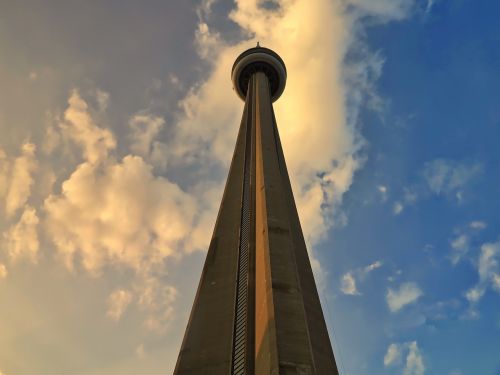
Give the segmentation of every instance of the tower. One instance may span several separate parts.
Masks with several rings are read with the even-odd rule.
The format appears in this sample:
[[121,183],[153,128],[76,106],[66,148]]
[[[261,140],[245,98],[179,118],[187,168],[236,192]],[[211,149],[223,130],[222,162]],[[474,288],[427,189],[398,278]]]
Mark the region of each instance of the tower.
[[231,74],[234,89],[245,105],[235,148],[220,208],[188,324],[174,372],[177,375],[339,375],[337,369],[295,204],[276,123],[272,103],[278,99],[284,90],[287,74],[284,62],[274,51],[258,46],[241,53],[234,63]]

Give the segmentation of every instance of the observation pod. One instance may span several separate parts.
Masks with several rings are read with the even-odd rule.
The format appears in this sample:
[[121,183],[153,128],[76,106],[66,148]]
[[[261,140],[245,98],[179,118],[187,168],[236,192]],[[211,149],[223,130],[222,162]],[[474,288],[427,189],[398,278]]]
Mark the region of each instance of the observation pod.
[[178,375],[339,375],[321,306],[295,203],[272,105],[282,94],[286,83],[287,73],[283,60],[272,50],[258,46],[238,55],[231,72],[234,90],[245,103],[243,114],[221,204],[193,306],[174,372]]
[[233,65],[231,75],[234,90],[241,99],[245,101],[250,80],[253,74],[257,72],[263,72],[266,76],[269,82],[270,88],[270,94],[272,102],[276,101],[280,97],[284,90],[286,83],[287,74],[285,64],[279,55],[273,51],[267,48],[258,46],[250,49],[249,49],[240,54]]

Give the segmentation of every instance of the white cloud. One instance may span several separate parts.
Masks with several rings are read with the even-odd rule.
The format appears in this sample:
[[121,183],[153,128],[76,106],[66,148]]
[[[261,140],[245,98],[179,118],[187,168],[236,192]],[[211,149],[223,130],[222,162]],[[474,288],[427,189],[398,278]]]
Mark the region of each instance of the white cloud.
[[[482,164],[478,163],[461,163],[453,160],[443,159],[436,159],[425,164],[422,174],[431,192],[438,194],[459,194],[460,197],[464,193],[460,190],[481,174],[483,169]],[[460,202],[462,198],[458,198]]]
[[487,224],[481,221],[473,221],[464,226],[454,229],[454,237],[450,241],[452,251],[450,255],[450,259],[453,265],[455,265],[463,259],[469,252],[471,248],[471,244],[473,237],[477,235],[480,231],[486,228]]
[[112,133],[97,126],[85,102],[73,92],[66,114],[71,113],[71,124],[77,131],[69,127],[62,127],[63,134],[78,144],[84,144],[84,155],[87,160],[80,164],[62,185],[60,193],[50,195],[45,201],[44,206],[47,216],[45,226],[51,239],[68,267],[72,269],[75,261],[79,260],[84,269],[93,272],[98,271],[107,262],[117,265],[124,265],[139,272],[144,272],[155,265],[159,265],[168,257],[183,249],[187,237],[195,227],[196,203],[195,199],[167,179],[153,175],[152,168],[140,156],[128,155],[118,162],[107,156],[108,146],[116,144]]
[[31,193],[31,189],[33,182],[33,175],[37,169],[38,163],[35,156],[36,147],[33,143],[27,142],[21,146],[21,155],[13,159],[8,157],[4,151],[0,149],[0,199],[5,199],[5,212],[7,217],[11,217],[14,213],[26,203]]
[[147,314],[147,318],[144,324],[147,329],[158,334],[162,334],[167,327],[174,313],[173,304],[177,297],[178,293],[177,289],[172,286],[163,284],[156,278],[151,277],[143,280],[135,287],[138,295],[138,307]]
[[388,305],[391,312],[396,312],[398,311],[407,305],[415,302],[423,293],[416,283],[411,282],[407,282],[400,285],[400,289],[396,290],[389,288],[386,295],[386,300]]
[[465,234],[461,234],[456,237],[457,238],[452,239],[450,243],[453,250],[452,254],[451,255],[451,261],[453,265],[457,264],[469,250],[470,242],[469,236]]
[[75,260],[80,259],[84,268],[90,271],[99,270],[104,262],[119,263],[140,270],[162,262],[166,257],[171,256],[182,249],[183,242],[194,226],[196,207],[194,199],[183,191],[175,184],[163,178],[154,176],[150,167],[140,157],[128,155],[119,162],[110,162],[100,166],[85,162],[81,164],[62,185],[62,193],[52,195],[47,198],[44,205],[47,215],[46,227],[59,253],[64,256],[66,265],[71,268]]
[[135,353],[139,359],[144,359],[146,355],[146,353],[145,349],[144,344],[140,344],[136,349]]
[[480,230],[484,229],[488,226],[487,225],[485,222],[481,221],[473,221],[469,223],[470,228]]
[[388,347],[387,351],[384,357],[384,364],[387,368],[387,366],[395,365],[401,362],[401,347],[399,344],[393,343],[388,346]]
[[402,203],[398,201],[394,203],[393,208],[393,214],[395,215],[399,215],[404,209],[404,207]]
[[107,110],[109,103],[110,97],[109,93],[106,92],[98,89],[95,94],[97,103],[100,111],[103,112]]
[[426,13],[430,13],[432,9],[432,8],[435,4],[436,0],[427,0],[427,2],[425,10]]
[[8,276],[8,272],[6,266],[4,264],[0,263],[0,280],[3,279],[4,279]]
[[14,224],[7,230],[3,234],[5,246],[10,259],[14,261],[21,259],[27,259],[33,262],[36,262],[39,248],[38,229],[39,218],[35,209],[29,206],[25,206],[24,210],[18,222]]
[[375,261],[375,262],[364,267],[355,269],[344,274],[341,280],[341,285],[340,289],[344,294],[351,295],[361,295],[357,288],[357,281],[363,281],[372,271],[381,267],[383,262],[379,261]]
[[384,357],[384,365],[387,367],[391,366],[402,365],[402,358],[406,352],[406,357],[403,370],[402,371],[403,375],[423,375],[425,371],[425,367],[423,357],[416,341],[399,344],[397,343],[391,343],[388,347],[387,351]]
[[412,341],[414,342],[409,343],[409,351],[406,360],[406,365],[403,372],[403,375],[423,375],[425,371],[425,368],[422,355],[419,349],[416,341]]
[[486,243],[482,245],[478,263],[478,270],[479,280],[475,286],[466,291],[465,296],[471,304],[475,304],[480,301],[490,286],[494,290],[500,293],[500,268],[499,264],[500,260],[500,242],[494,243]]
[[379,268],[383,265],[381,261],[377,261],[369,265],[364,268],[364,273],[366,274],[374,270]]
[[107,301],[108,307],[108,311],[107,309],[106,315],[113,320],[116,321],[120,320],[121,316],[125,311],[132,300],[132,295],[128,290],[119,289],[110,294]]
[[492,286],[495,291],[500,292],[500,275],[496,273],[493,273],[492,276]]
[[382,201],[385,202],[387,199],[388,193],[388,189],[387,187],[383,185],[379,185],[378,187],[377,185],[377,189],[381,196]]
[[82,148],[83,155],[88,162],[94,164],[107,158],[109,151],[116,147],[116,141],[111,132],[107,129],[98,126],[93,118],[88,105],[81,97],[76,89],[71,94],[68,100],[69,105],[64,113],[63,120],[59,122],[59,127],[65,137],[78,145]]
[[466,293],[466,297],[468,301],[474,303],[480,300],[481,299],[485,292],[486,291],[482,288],[476,287],[477,288],[472,288],[467,291]]
[[154,140],[162,128],[164,127],[165,123],[164,119],[159,117],[145,114],[136,114],[130,119],[129,124],[132,132],[130,136],[132,141],[131,147],[130,148],[132,152],[142,157],[147,161],[156,166],[157,165],[163,169],[166,168],[167,158],[166,144]]
[[358,295],[360,294],[357,289],[356,285],[356,281],[351,273],[347,273],[342,277],[341,284],[341,290],[344,294],[351,295]]
[[[175,288],[157,279],[171,260],[177,259],[184,253],[203,249],[209,238],[213,223],[206,218],[208,212],[212,215],[212,200],[219,201],[219,197],[210,199],[214,189],[206,185],[201,193],[196,190],[198,185],[190,186],[194,193],[186,192],[174,182],[154,174],[153,166],[140,156],[131,154],[117,160],[114,154],[116,140],[110,131],[98,125],[99,117],[74,90],[69,100],[69,104],[59,128],[60,136],[67,141],[66,147],[77,145],[81,147],[83,160],[61,184],[60,188],[46,198],[43,205],[45,215],[43,225],[47,237],[55,246],[56,252],[68,269],[76,271],[81,269],[93,275],[100,275],[102,268],[108,266],[133,270],[135,278],[129,291],[120,290],[110,296],[107,315],[112,319],[118,320],[127,306],[134,301],[145,316],[145,327],[162,333],[173,315],[173,306],[177,292]],[[136,153],[142,153],[151,159],[153,139],[163,123],[160,118],[135,116],[131,121],[132,127],[136,126],[133,147]]]
[[369,15],[378,17],[384,21],[392,19],[404,19],[410,11],[414,3],[413,0],[401,0],[397,1],[391,0],[347,0],[347,4],[356,6],[361,11]]

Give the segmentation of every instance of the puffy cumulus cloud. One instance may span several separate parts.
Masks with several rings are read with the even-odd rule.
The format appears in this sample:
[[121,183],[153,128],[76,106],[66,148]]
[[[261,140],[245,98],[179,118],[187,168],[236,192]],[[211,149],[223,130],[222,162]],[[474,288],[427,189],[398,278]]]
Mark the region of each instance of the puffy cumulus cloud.
[[207,218],[208,213],[212,214],[212,203],[207,202],[215,188],[202,189],[196,185],[191,187],[194,192],[187,192],[167,178],[155,175],[151,159],[154,148],[154,138],[163,124],[163,119],[147,115],[134,115],[130,121],[133,153],[117,159],[114,150],[116,141],[112,133],[98,124],[99,116],[75,90],[71,95],[63,119],[56,130],[60,138],[67,141],[66,147],[81,146],[83,159],[57,189],[43,201],[43,225],[47,239],[55,245],[56,252],[68,269],[75,271],[81,269],[95,276],[99,275],[104,267],[126,268],[133,271],[135,276],[128,287],[116,290],[109,295],[107,315],[114,320],[119,320],[128,305],[135,304],[145,315],[145,325],[148,329],[162,331],[167,325],[173,314],[173,305],[178,291],[172,286],[166,284],[162,275],[168,270],[169,259],[178,259],[182,254],[201,249],[208,242],[212,225]]
[[[124,265],[141,273],[147,273],[153,266],[161,264],[168,256],[174,256],[185,248],[186,238],[196,226],[195,219],[197,208],[195,199],[176,184],[162,177],[155,176],[150,165],[142,157],[130,154],[117,161],[107,154],[116,144],[113,134],[97,125],[95,117],[85,101],[74,91],[68,101],[69,105],[64,114],[65,121],[60,128],[62,136],[83,147],[84,160],[62,184],[59,193],[50,195],[44,202],[45,224],[49,236],[68,268],[72,269],[77,262],[87,271],[98,272],[104,264]],[[135,116],[132,121],[138,128],[136,135],[137,151],[147,151],[155,132],[162,124],[161,119]],[[146,124],[146,130],[141,129],[139,124]]]
[[108,307],[106,314],[109,318],[115,321],[119,320],[125,311],[132,300],[132,294],[126,290],[120,289],[116,290],[110,294],[107,301]]
[[0,279],[5,279],[7,277],[8,273],[6,266],[4,264],[0,263]]
[[342,276],[340,290],[341,288],[342,293],[349,295],[361,295],[357,288],[357,281],[364,281],[369,274],[373,271],[379,268],[383,265],[381,261],[377,261],[364,267],[358,268],[348,272]]
[[[59,125],[64,137],[79,145],[81,148],[85,158],[90,163],[94,163],[103,160],[107,157],[109,151],[116,147],[116,140],[109,130],[98,126],[93,118],[87,103],[80,95],[78,91],[74,90],[71,94],[68,100],[68,106]],[[102,94],[98,96],[98,102],[103,105]],[[105,100],[107,104],[109,97]]]
[[497,292],[500,293],[500,242],[494,243],[486,243],[482,245],[477,267],[479,279],[475,286],[466,291],[465,295],[468,301],[473,305],[480,301],[486,292],[489,286],[490,287]]
[[389,288],[386,295],[386,301],[388,305],[391,312],[397,312],[404,307],[417,301],[417,299],[423,295],[423,293],[416,283],[411,282],[407,282],[400,285],[399,289],[395,289]]
[[38,229],[39,219],[36,211],[33,207],[25,206],[24,210],[18,222],[13,225],[3,233],[5,247],[9,256],[12,261],[16,261],[22,259],[26,259],[36,263],[39,246]]
[[3,201],[7,217],[11,217],[14,213],[26,203],[31,193],[31,188],[34,180],[33,175],[37,169],[38,163],[36,159],[36,147],[33,143],[27,142],[21,146],[21,155],[15,158],[10,158],[4,151],[0,149],[0,200]]
[[402,366],[402,357],[406,355],[403,371],[402,370],[403,375],[423,375],[425,372],[425,367],[423,357],[416,341],[401,343],[394,343],[390,344],[384,357],[384,364],[386,367],[391,366]]
[[194,199],[175,184],[161,177],[155,177],[152,173],[152,167],[137,156],[128,155],[119,162],[111,162],[100,165],[85,162],[81,164],[62,185],[61,193],[49,196],[44,203],[46,215],[46,228],[59,253],[64,257],[66,265],[72,268],[75,261],[80,260],[83,267],[89,271],[97,271],[107,262],[120,263],[138,271],[146,270],[156,264],[160,264],[166,257],[174,255],[183,248],[183,242],[193,226],[196,207]]

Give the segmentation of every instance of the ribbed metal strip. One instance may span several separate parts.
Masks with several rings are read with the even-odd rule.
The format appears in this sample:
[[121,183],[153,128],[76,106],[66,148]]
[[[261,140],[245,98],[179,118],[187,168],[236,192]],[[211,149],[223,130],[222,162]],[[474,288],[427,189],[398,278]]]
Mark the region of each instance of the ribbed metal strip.
[[250,230],[251,226],[250,219],[251,213],[250,200],[250,178],[251,156],[251,143],[252,127],[251,122],[247,120],[247,141],[246,145],[242,200],[242,210],[239,249],[237,285],[237,293],[235,311],[236,312],[235,321],[233,344],[232,375],[246,375],[247,331],[248,299],[248,283],[249,261],[249,250]]

